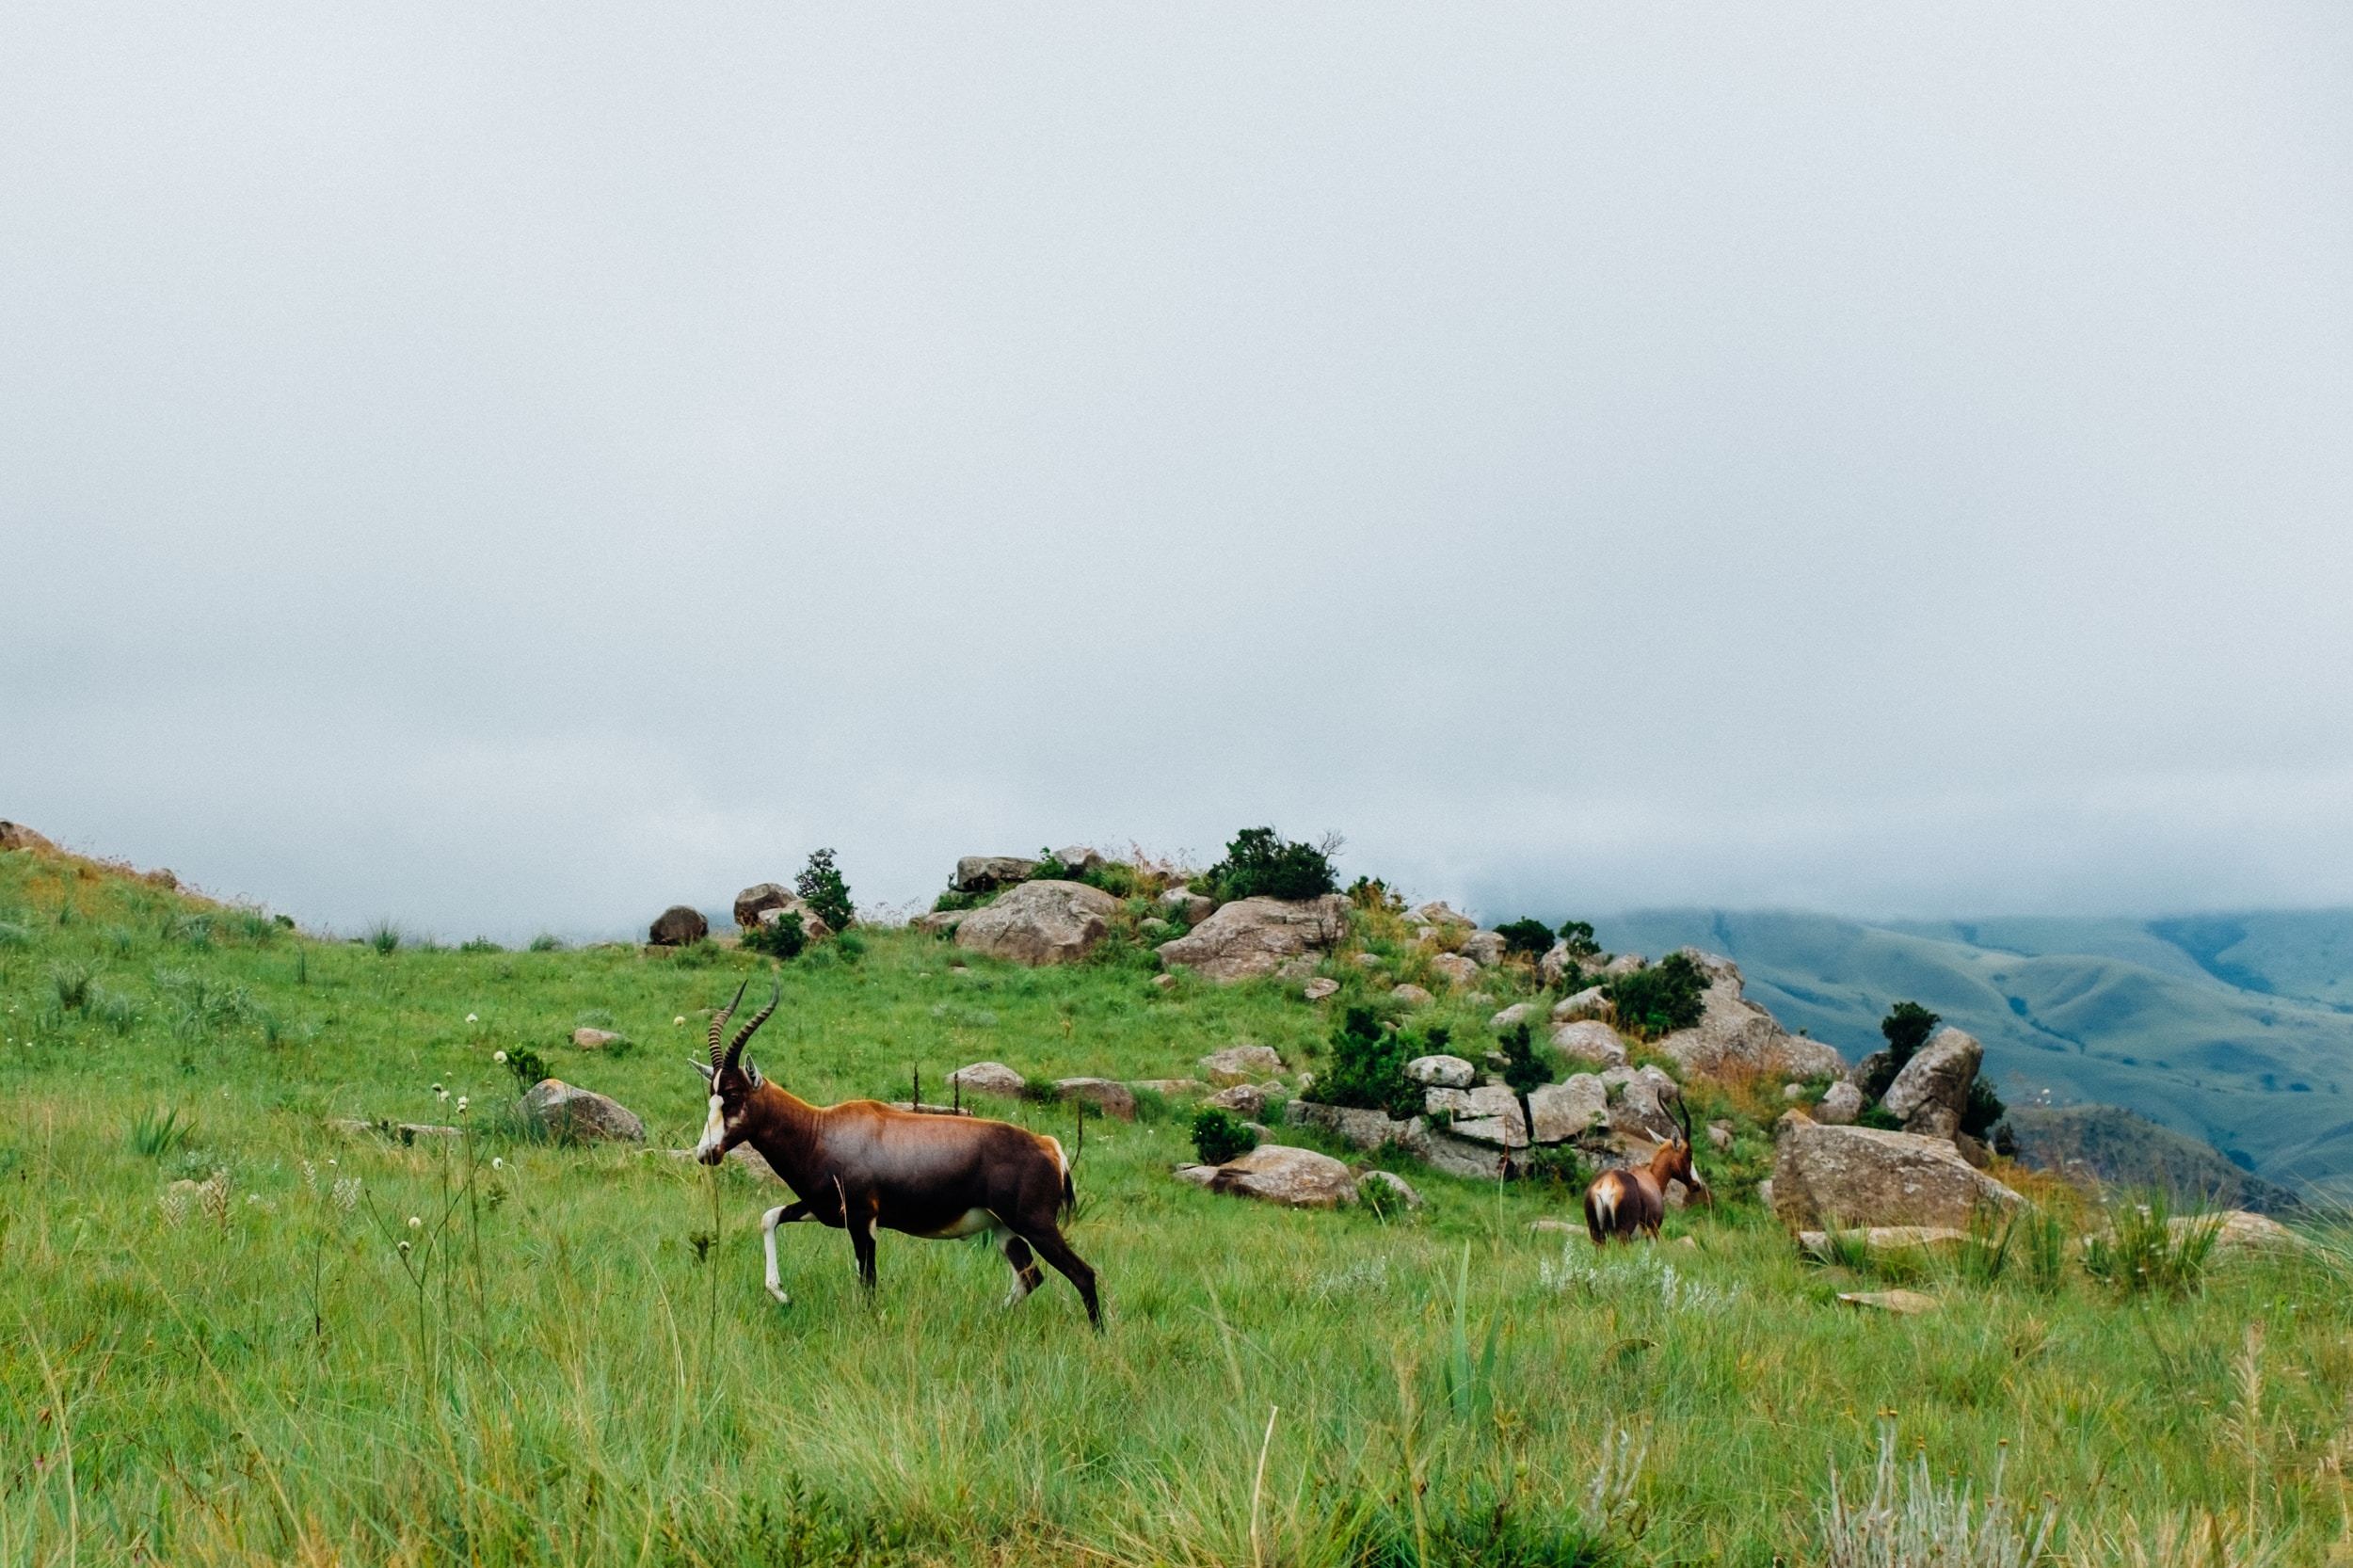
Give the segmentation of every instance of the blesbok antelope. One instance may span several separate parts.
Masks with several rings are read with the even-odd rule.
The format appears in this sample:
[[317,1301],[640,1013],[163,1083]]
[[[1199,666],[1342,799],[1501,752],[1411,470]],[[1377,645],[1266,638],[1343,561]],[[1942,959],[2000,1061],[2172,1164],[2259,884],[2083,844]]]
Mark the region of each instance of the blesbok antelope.
[[1604,1172],[1591,1183],[1582,1201],[1591,1241],[1602,1247],[1613,1237],[1630,1242],[1639,1235],[1655,1240],[1664,1221],[1668,1182],[1678,1179],[1704,1202],[1709,1193],[1693,1162],[1689,1114],[1679,1092],[1673,1097],[1681,1132],[1659,1144],[1648,1164]]
[[1043,1281],[1033,1253],[1064,1273],[1079,1291],[1094,1327],[1102,1326],[1095,1273],[1063,1239],[1058,1221],[1076,1202],[1068,1161],[1058,1140],[1000,1121],[904,1111],[868,1099],[817,1108],[767,1080],[743,1052],[747,1040],[776,1009],[781,989],[721,1048],[724,1027],[742,1000],[744,988],[711,1020],[709,1064],[694,1063],[709,1086],[709,1115],[696,1156],[713,1166],[737,1144],[750,1144],[794,1192],[797,1201],[768,1210],[762,1220],[768,1292],[780,1304],[791,1304],[780,1279],[776,1248],[777,1226],[809,1219],[849,1232],[860,1280],[870,1291],[876,1284],[875,1232],[878,1226],[937,1240],[992,1232],[1016,1275],[1005,1305],[1016,1304]]

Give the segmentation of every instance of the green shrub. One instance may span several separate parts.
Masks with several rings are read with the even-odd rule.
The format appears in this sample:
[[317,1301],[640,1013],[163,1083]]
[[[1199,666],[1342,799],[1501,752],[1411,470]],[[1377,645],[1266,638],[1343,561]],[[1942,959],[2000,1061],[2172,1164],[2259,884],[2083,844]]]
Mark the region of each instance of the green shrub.
[[1497,926],[1495,932],[1503,938],[1507,952],[1539,957],[1552,945],[1553,936],[1551,929],[1539,920],[1523,918]]
[[1353,906],[1361,910],[1402,914],[1405,908],[1405,900],[1390,889],[1384,881],[1360,875],[1346,890],[1346,895]]
[[1330,856],[1337,850],[1337,840],[1327,840],[1321,847],[1282,840],[1272,826],[1244,829],[1228,844],[1225,857],[1210,868],[1204,878],[1214,887],[1216,897],[1228,901],[1256,896],[1290,900],[1309,899],[1335,891],[1337,885]]
[[567,945],[561,938],[550,933],[542,933],[534,936],[528,945],[528,951],[535,952],[553,952],[565,951]]
[[501,945],[486,936],[478,936],[460,944],[458,951],[463,953],[472,954],[494,953],[504,951]]
[[160,1159],[186,1142],[190,1128],[176,1109],[158,1108],[152,1112],[142,1112],[136,1117],[129,1133],[129,1146],[135,1154],[146,1158]]
[[1581,1192],[1590,1178],[1590,1173],[1582,1154],[1573,1144],[1563,1144],[1531,1146],[1520,1160],[1525,1180]]
[[1911,1000],[1896,1002],[1882,1021],[1880,1029],[1887,1041],[1893,1065],[1899,1069],[1930,1035],[1941,1021],[1941,1016]]
[[2197,1210],[2177,1216],[2169,1192],[2157,1189],[2110,1208],[2111,1229],[2088,1240],[2084,1256],[2085,1272],[2125,1295],[2153,1294],[2185,1297],[2201,1289],[2218,1240],[2223,1218],[2219,1213]]
[[1902,1131],[1902,1122],[1880,1104],[1875,1102],[1859,1112],[1856,1118],[1856,1125],[1879,1130]]
[[787,960],[796,957],[807,948],[808,940],[801,916],[797,911],[787,911],[771,922],[756,922],[742,933],[742,946],[750,951]]
[[1557,936],[1566,944],[1569,957],[1579,963],[1599,956],[1602,951],[1595,938],[1594,929],[1591,922],[1579,920],[1568,920],[1558,928]]
[[1221,1165],[1257,1147],[1257,1136],[1241,1119],[1222,1108],[1205,1107],[1196,1113],[1192,1123],[1192,1141],[1198,1160],[1204,1164]]
[[1708,977],[1689,953],[1675,952],[1653,965],[1609,981],[1604,990],[1613,1003],[1620,1028],[1655,1035],[1697,1025],[1702,1016]]
[[984,906],[996,897],[996,891],[976,892],[950,889],[937,894],[933,906],[933,912],[952,912],[971,909]]
[[795,878],[795,892],[833,933],[846,931],[856,916],[849,888],[837,867],[832,848],[821,848],[811,853],[806,867]]
[[94,975],[93,968],[88,964],[71,961],[59,961],[49,966],[47,976],[59,1007],[70,1011],[80,1010],[88,1000]]
[[397,925],[389,920],[379,920],[370,927],[363,936],[363,941],[380,956],[389,957],[402,946],[403,936]]
[[544,1080],[554,1076],[552,1068],[540,1054],[527,1046],[518,1046],[504,1051],[503,1065],[513,1075],[520,1089],[526,1091]]
[[1981,1072],[1972,1081],[1960,1121],[1960,1130],[1973,1137],[1986,1139],[2006,1113],[2007,1107],[1987,1077]]
[[0,920],[0,949],[22,949],[30,946],[32,939],[32,932],[29,926],[22,921],[14,920]]
[[1366,1007],[1349,1006],[1331,1038],[1330,1060],[1302,1096],[1317,1103],[1381,1111],[1394,1117],[1408,1118],[1421,1112],[1423,1093],[1403,1072],[1411,1056],[1406,1043]]
[[117,1034],[127,1034],[144,1016],[144,1008],[136,999],[122,993],[93,985],[89,990],[85,1005],[86,1014]]
[[1501,1049],[1506,1061],[1501,1073],[1505,1082],[1516,1095],[1525,1096],[1535,1088],[1554,1080],[1554,1069],[1532,1047],[1530,1026],[1522,1022],[1502,1035]]

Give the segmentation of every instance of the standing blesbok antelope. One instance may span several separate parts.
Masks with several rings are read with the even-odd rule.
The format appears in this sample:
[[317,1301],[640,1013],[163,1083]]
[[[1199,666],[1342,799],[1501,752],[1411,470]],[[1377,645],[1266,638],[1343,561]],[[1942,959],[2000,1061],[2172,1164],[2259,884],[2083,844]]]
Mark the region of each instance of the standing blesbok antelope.
[[1681,1131],[1658,1145],[1648,1164],[1603,1172],[1588,1188],[1582,1203],[1591,1240],[1598,1247],[1613,1237],[1630,1242],[1639,1236],[1656,1240],[1664,1219],[1668,1182],[1678,1179],[1705,1202],[1709,1192],[1693,1161],[1689,1115],[1678,1090],[1673,1101]]
[[871,1290],[876,1283],[875,1231],[878,1226],[938,1240],[992,1232],[1016,1273],[1007,1306],[1019,1303],[1043,1281],[1032,1252],[1068,1277],[1082,1298],[1092,1325],[1102,1326],[1095,1273],[1064,1241],[1058,1219],[1076,1203],[1068,1162],[1057,1140],[1000,1121],[903,1111],[870,1099],[816,1108],[767,1080],[743,1054],[747,1040],[776,1009],[781,989],[721,1048],[724,1027],[743,997],[744,987],[711,1021],[709,1064],[694,1064],[709,1083],[709,1115],[696,1156],[713,1166],[737,1144],[750,1144],[795,1192],[797,1200],[763,1215],[767,1290],[778,1303],[790,1304],[778,1274],[776,1227],[808,1219],[849,1231],[860,1280]]

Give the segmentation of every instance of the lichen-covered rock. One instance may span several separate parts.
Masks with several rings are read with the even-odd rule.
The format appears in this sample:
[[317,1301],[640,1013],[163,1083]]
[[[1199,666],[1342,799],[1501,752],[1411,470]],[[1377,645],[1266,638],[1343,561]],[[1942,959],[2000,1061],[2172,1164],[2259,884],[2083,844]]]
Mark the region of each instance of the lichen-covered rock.
[[1339,983],[1336,980],[1326,977],[1307,979],[1303,988],[1304,999],[1311,1002],[1322,1001],[1337,994],[1339,989]]
[[968,908],[922,913],[912,918],[907,921],[911,929],[936,936],[951,935],[972,911]]
[[2025,1202],[2015,1192],[1966,1163],[1948,1140],[1855,1127],[1825,1126],[1801,1118],[1787,1119],[1778,1142],[1772,1182],[1775,1213],[1792,1229],[1823,1228],[1826,1221],[1843,1228],[1875,1225],[1966,1226],[1978,1208],[2011,1210]]
[[1852,1083],[1842,1080],[1832,1084],[1813,1109],[1814,1119],[1824,1125],[1852,1125],[1864,1108],[1862,1092]]
[[1500,1032],[1532,1022],[1537,1010],[1535,1002],[1522,1001],[1506,1006],[1491,1016],[1489,1022],[1491,1029]]
[[1292,960],[1329,952],[1347,934],[1347,900],[1337,894],[1300,901],[1248,897],[1223,905],[1185,936],[1162,944],[1156,952],[1163,967],[1185,967],[1213,981],[1225,983],[1272,974]]
[[1250,1197],[1289,1207],[1327,1208],[1355,1202],[1357,1194],[1354,1177],[1346,1164],[1320,1152],[1280,1144],[1263,1144],[1220,1166],[1188,1166],[1177,1171],[1178,1177],[1214,1192]]
[[1433,1119],[1451,1117],[1450,1124],[1443,1128],[1457,1137],[1507,1149],[1525,1147],[1529,1141],[1529,1128],[1517,1096],[1508,1086],[1494,1084],[1471,1089],[1432,1088],[1425,1091],[1425,1114]]
[[1608,1066],[1621,1066],[1627,1061],[1627,1051],[1624,1041],[1608,1023],[1597,1020],[1580,1020],[1560,1025],[1550,1036],[1554,1048],[1565,1056]]
[[1561,984],[1574,960],[1566,940],[1558,940],[1538,959],[1537,971],[1541,983],[1548,987]]
[[1200,1058],[1197,1064],[1211,1085],[1222,1087],[1262,1080],[1284,1072],[1284,1063],[1274,1050],[1262,1045],[1241,1044],[1213,1051]]
[[798,903],[797,895],[789,888],[774,883],[761,883],[746,888],[737,894],[732,905],[733,920],[739,928],[749,929],[756,923],[760,915],[769,909],[788,907]]
[[1457,951],[1462,955],[1481,968],[1492,967],[1500,963],[1507,950],[1505,939],[1497,932],[1481,930],[1473,932],[1464,937]]
[[1400,984],[1392,988],[1390,994],[1398,1002],[1410,1007],[1417,1007],[1428,1005],[1434,1000],[1433,994],[1425,988],[1409,983]]
[[582,1027],[574,1030],[570,1037],[571,1043],[576,1048],[587,1050],[602,1049],[622,1040],[623,1036],[615,1032],[590,1027]]
[[1730,959],[1687,948],[1683,950],[1708,974],[1710,983],[1703,998],[1704,1014],[1698,1026],[1666,1034],[1659,1042],[1659,1049],[1676,1062],[1685,1074],[1740,1075],[1777,1072],[1799,1078],[1841,1075],[1847,1065],[1833,1047],[1785,1032],[1766,1009],[1745,999],[1739,969]]
[[646,1135],[643,1123],[636,1115],[610,1097],[550,1078],[533,1086],[522,1097],[521,1108],[527,1117],[552,1133],[583,1141],[619,1141],[643,1143]]
[[1982,1060],[1982,1047],[1976,1038],[1960,1030],[1945,1026],[1922,1044],[1899,1070],[1881,1096],[1881,1107],[1902,1123],[1905,1131],[1932,1137],[1952,1138],[1958,1129]]
[[1271,1096],[1263,1084],[1239,1083],[1215,1091],[1204,1100],[1206,1106],[1229,1112],[1249,1121],[1260,1120],[1264,1115]]
[[1528,1097],[1531,1140],[1538,1144],[1552,1144],[1577,1138],[1608,1122],[1608,1091],[1600,1079],[1593,1074],[1578,1073],[1561,1082],[1541,1085],[1529,1091]]
[[1159,904],[1189,926],[1197,925],[1209,917],[1216,908],[1215,900],[1182,887],[1168,888],[1160,895]]
[[1426,1087],[1468,1088],[1476,1081],[1477,1069],[1469,1061],[1456,1056],[1440,1054],[1417,1058],[1406,1064],[1404,1071],[1408,1079]]
[[1586,1020],[1611,1020],[1614,1016],[1614,1006],[1601,986],[1592,984],[1554,1003],[1550,1011],[1551,1019],[1557,1024]]
[[1378,1110],[1329,1105],[1294,1097],[1286,1107],[1285,1119],[1289,1125],[1316,1127],[1356,1146],[1370,1149],[1393,1144],[1407,1144],[1419,1119],[1396,1119]]
[[953,938],[958,948],[1033,967],[1075,962],[1084,957],[1104,938],[1120,908],[1119,901],[1102,890],[1081,883],[1054,880],[1029,881],[1000,895],[994,903],[969,913],[957,927]]

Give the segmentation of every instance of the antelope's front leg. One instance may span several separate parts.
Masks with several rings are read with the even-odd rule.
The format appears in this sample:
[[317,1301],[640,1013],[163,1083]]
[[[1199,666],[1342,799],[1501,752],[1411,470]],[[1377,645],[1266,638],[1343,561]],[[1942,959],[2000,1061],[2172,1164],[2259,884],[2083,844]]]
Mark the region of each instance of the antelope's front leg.
[[808,1217],[809,1211],[806,1203],[796,1202],[768,1210],[763,1216],[762,1223],[765,1257],[765,1283],[768,1293],[780,1304],[791,1305],[791,1298],[781,1286],[776,1247],[776,1230],[779,1225],[791,1224]]

